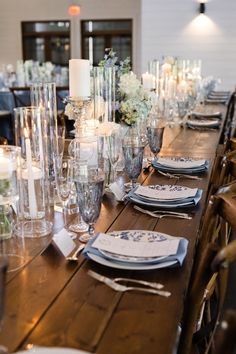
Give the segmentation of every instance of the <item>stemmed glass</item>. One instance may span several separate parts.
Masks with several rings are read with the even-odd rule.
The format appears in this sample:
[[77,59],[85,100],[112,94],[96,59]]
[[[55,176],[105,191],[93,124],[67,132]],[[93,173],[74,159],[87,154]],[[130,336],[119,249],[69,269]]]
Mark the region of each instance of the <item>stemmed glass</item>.
[[[62,204],[63,210],[64,223],[67,224],[66,216],[72,214],[71,210],[71,206],[74,206],[74,209],[78,210],[76,198],[76,194],[75,187],[73,179],[73,166],[74,160],[69,157],[65,158],[61,155],[54,155],[54,164],[56,173],[55,175],[56,187],[59,198]],[[80,225],[75,221],[75,223],[69,223],[68,230],[75,232],[81,232]],[[87,231],[87,227],[86,223],[83,231]],[[78,230],[78,225],[79,225],[79,229]]]
[[94,225],[98,218],[100,213],[103,193],[104,181],[104,172],[100,169],[91,167],[86,164],[79,163],[74,165],[74,180],[76,188],[79,207],[80,213],[83,219],[89,226],[88,233],[81,235],[79,239],[82,242],[86,242],[92,238],[95,234]]
[[147,128],[147,135],[149,146],[151,151],[154,155],[154,159],[157,160],[157,157],[161,149],[163,141],[163,137],[165,125],[164,122],[158,119],[154,119],[152,120],[151,120],[148,127]]
[[111,171],[112,175],[110,180],[113,181],[115,180],[116,176],[116,167],[120,157],[121,151],[121,138],[119,134],[115,133],[114,133],[109,136],[106,137],[107,151],[108,158],[111,165]]
[[123,142],[123,151],[125,167],[124,166],[125,171],[130,179],[132,184],[132,188],[136,188],[137,180],[141,172],[143,163],[143,157],[145,145],[142,138],[133,132],[133,133],[129,135],[129,134],[124,137]]

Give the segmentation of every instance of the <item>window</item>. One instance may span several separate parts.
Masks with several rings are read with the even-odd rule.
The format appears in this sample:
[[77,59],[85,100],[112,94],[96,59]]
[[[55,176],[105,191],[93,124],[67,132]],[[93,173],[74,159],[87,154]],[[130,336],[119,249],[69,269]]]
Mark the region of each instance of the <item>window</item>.
[[132,62],[132,20],[87,20],[81,22],[82,44],[82,57],[89,60],[94,65],[98,65],[99,61],[104,57],[105,48],[112,48],[116,52],[118,57],[122,60],[129,56]]
[[33,60],[41,62],[50,61],[57,65],[67,65],[70,57],[70,21],[42,21],[40,22],[22,22],[22,28],[23,60]]

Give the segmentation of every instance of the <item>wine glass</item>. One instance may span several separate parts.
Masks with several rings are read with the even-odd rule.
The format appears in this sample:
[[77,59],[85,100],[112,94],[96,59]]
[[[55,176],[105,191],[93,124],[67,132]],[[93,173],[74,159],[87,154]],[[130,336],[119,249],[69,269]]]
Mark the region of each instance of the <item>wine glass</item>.
[[76,188],[79,207],[80,213],[83,219],[89,226],[88,233],[81,235],[79,239],[82,242],[86,242],[95,236],[94,225],[98,218],[100,213],[103,193],[104,181],[104,172],[97,168],[93,168],[85,164],[78,163],[74,171],[74,180]]
[[[65,158],[61,155],[54,155],[54,164],[56,173],[55,175],[56,187],[59,198],[62,204],[63,212],[64,223],[67,224],[66,216],[78,211],[76,196],[74,182],[72,177],[73,175],[73,159],[69,157]],[[77,227],[78,225],[76,220],[75,223],[71,223],[67,228],[73,232],[81,232],[81,230],[78,231]],[[86,227],[83,231],[87,231],[87,224]]]
[[132,184],[132,188],[136,188],[137,180],[141,172],[143,163],[143,158],[144,150],[145,146],[143,140],[140,136],[133,134],[135,135],[128,135],[124,137],[123,142],[123,149],[124,161],[125,165],[124,167],[125,171],[130,179]]
[[154,155],[154,159],[158,160],[157,159],[157,157],[161,149],[163,141],[163,137],[165,125],[163,121],[157,119],[153,119],[147,128],[147,135],[149,146],[151,151]]

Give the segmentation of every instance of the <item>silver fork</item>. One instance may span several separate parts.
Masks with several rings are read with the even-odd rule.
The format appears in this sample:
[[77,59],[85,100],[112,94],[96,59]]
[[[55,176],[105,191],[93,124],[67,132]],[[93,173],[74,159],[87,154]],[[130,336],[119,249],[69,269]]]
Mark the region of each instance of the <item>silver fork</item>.
[[116,291],[122,292],[131,291],[137,291],[142,292],[149,293],[161,296],[168,297],[172,294],[171,293],[167,291],[153,289],[149,289],[141,287],[135,287],[125,286],[117,283],[112,279],[101,275],[93,271],[89,270],[88,273],[90,276],[99,281],[102,282],[111,288]]
[[195,180],[202,180],[202,178],[197,176],[194,176],[186,174],[173,174],[166,172],[166,173],[162,171],[158,170],[158,174],[159,173],[164,176],[166,177],[173,178],[177,179],[184,178]]
[[157,218],[162,219],[160,218],[167,217],[173,217],[182,219],[186,219],[188,220],[192,219],[192,217],[185,213],[169,212],[168,211],[161,213],[158,214],[158,211],[154,211],[154,212],[144,209],[141,208],[135,205],[134,204],[134,209],[135,209],[143,213],[151,216]]

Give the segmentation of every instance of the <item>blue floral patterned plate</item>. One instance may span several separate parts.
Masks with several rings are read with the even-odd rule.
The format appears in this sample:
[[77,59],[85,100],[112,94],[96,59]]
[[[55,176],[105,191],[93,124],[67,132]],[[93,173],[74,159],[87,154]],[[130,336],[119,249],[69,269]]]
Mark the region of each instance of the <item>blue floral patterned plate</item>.
[[[150,231],[140,230],[124,230],[122,231],[115,231],[107,234],[113,237],[136,242],[162,242],[173,237],[162,233]],[[138,257],[122,255],[103,250],[99,250],[102,256],[108,259],[115,260],[122,262],[143,263],[152,263],[152,262],[156,263],[163,260],[169,256],[151,257]]]

